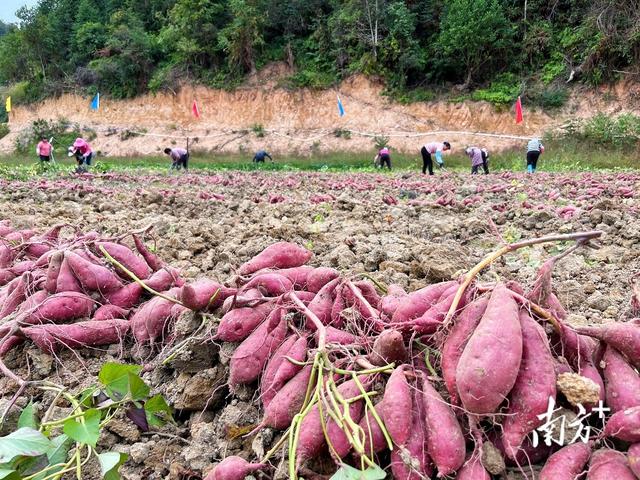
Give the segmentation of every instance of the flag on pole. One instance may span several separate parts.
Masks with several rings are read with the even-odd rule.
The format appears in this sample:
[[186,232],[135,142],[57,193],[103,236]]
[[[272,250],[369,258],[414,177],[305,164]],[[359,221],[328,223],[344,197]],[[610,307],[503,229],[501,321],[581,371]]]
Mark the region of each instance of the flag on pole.
[[100,94],[98,93],[96,93],[91,102],[90,108],[95,111],[99,110],[100,106]]
[[194,98],[192,106],[192,112],[195,117],[198,118],[200,117],[200,112],[197,103],[197,102]]
[[343,105],[339,96],[337,96],[338,110],[340,118],[341,117],[345,115],[345,111]]
[[516,124],[522,123],[523,121],[523,114],[522,107],[521,98],[522,97],[518,96],[515,106],[516,116],[515,120]]
[[11,112],[12,108],[12,103],[11,98],[9,95],[6,99],[5,109],[7,113]]

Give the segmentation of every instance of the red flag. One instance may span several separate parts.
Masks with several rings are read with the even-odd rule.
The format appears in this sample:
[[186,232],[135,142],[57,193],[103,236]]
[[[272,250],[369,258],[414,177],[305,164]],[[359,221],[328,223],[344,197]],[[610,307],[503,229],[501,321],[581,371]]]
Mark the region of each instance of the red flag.
[[192,106],[192,112],[195,117],[198,118],[200,117],[200,112],[197,103],[198,102],[194,99]]
[[518,124],[523,122],[523,114],[522,107],[521,98],[519,95],[518,97],[515,105],[516,115],[515,121],[517,125]]

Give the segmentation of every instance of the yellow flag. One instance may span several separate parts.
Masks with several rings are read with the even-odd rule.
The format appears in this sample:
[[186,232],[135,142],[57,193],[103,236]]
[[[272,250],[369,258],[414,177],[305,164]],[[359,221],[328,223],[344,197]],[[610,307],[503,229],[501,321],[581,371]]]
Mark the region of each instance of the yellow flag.
[[5,109],[7,113],[10,112],[11,112],[12,107],[11,98],[9,95],[6,100],[6,104]]

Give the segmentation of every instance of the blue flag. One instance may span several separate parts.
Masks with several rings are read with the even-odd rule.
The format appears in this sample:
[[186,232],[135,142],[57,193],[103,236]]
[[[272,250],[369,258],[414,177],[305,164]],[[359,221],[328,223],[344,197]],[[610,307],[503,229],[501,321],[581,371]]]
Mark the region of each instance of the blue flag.
[[100,105],[100,94],[98,93],[96,93],[91,102],[91,104],[90,108],[95,111],[96,111],[99,109]]
[[343,105],[339,96],[337,96],[338,108],[339,116],[341,117],[345,115],[345,111]]

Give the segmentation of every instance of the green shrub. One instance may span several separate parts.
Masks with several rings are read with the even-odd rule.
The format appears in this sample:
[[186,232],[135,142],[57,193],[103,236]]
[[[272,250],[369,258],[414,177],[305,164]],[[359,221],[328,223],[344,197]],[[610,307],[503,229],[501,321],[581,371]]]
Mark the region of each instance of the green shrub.
[[521,89],[520,83],[518,79],[515,75],[507,73],[500,75],[493,81],[491,83],[490,87],[476,90],[472,93],[471,98],[476,101],[485,101],[497,105],[504,105],[513,103],[516,99]]
[[534,87],[526,93],[526,99],[532,103],[543,108],[544,109],[551,110],[559,108],[565,105],[569,98],[569,91],[567,88],[559,86],[552,86],[538,89]]
[[253,125],[252,125],[251,129],[258,138],[263,138],[265,135],[265,130],[263,125],[259,124],[255,124]]
[[0,139],[4,138],[4,137],[10,133],[10,129],[8,125],[5,123],[0,123]]
[[373,140],[375,147],[379,150],[388,146],[389,144],[389,138],[384,136],[375,136]]

